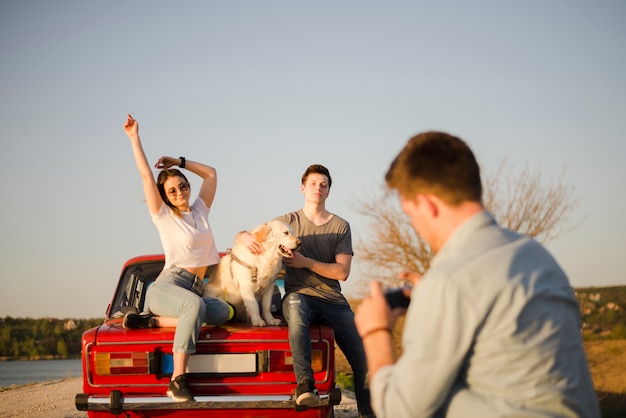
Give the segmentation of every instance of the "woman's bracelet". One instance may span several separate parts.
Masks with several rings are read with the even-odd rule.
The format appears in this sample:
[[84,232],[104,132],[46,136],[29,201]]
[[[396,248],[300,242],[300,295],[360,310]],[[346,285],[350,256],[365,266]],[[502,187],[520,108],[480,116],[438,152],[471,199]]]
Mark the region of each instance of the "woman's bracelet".
[[381,327],[374,328],[369,330],[363,334],[362,333],[361,337],[363,341],[366,337],[371,335],[380,331],[384,331],[390,334],[391,334],[391,330],[387,327],[385,327],[381,326]]
[[181,157],[183,156],[179,157],[181,162],[180,161],[179,167],[182,169],[184,169],[186,164],[186,160],[185,157]]

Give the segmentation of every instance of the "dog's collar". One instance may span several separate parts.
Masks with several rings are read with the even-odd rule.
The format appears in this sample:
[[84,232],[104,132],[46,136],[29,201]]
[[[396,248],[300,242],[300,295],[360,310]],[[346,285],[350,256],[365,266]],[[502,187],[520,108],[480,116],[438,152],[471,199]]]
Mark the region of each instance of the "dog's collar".
[[[251,273],[251,281],[254,283],[258,282],[257,281],[257,267],[249,265],[235,255],[231,248],[230,250],[229,248],[228,253],[231,257],[231,262],[234,261],[245,267],[249,269]],[[231,268],[231,277],[233,277],[232,270],[232,265]]]

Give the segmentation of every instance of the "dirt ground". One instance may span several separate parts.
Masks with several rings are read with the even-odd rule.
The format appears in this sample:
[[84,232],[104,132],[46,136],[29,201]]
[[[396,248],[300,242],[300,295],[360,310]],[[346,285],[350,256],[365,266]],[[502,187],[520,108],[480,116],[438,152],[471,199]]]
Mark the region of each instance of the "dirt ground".
[[6,388],[0,394],[0,417],[59,418],[84,418],[88,416],[85,412],[79,412],[74,405],[74,395],[82,390],[82,378],[77,377]]
[[[0,392],[0,417],[57,418],[87,418],[87,413],[76,410],[74,403],[75,394],[82,391],[82,378],[77,377],[6,388]],[[335,418],[357,418],[358,414],[353,393],[343,390],[342,403],[335,407]]]

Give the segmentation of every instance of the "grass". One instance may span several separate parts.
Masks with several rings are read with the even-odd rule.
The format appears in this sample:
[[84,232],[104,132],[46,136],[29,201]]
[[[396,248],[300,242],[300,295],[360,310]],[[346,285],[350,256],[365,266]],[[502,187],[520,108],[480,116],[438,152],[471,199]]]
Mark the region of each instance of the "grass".
[[353,375],[345,372],[338,372],[336,376],[336,383],[340,386],[342,390],[348,390],[353,392],[354,390],[354,380]]
[[620,340],[594,340],[585,342],[585,348],[594,384],[600,403],[603,418],[622,418],[626,416],[626,339]]

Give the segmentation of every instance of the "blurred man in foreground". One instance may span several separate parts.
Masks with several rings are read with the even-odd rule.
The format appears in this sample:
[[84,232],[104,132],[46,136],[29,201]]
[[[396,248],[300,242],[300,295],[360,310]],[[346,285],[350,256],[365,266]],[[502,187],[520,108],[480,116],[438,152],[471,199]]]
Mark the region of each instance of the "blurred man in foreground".
[[367,354],[372,404],[377,417],[422,417],[435,416],[458,417],[600,417],[599,406],[593,386],[582,342],[579,307],[567,277],[552,256],[535,240],[500,227],[483,206],[480,170],[471,149],[459,138],[441,132],[428,132],[412,137],[392,163],[386,175],[387,187],[397,190],[403,211],[410,217],[414,229],[431,247],[435,254],[429,270],[421,279],[415,278],[403,333],[403,355],[395,361],[390,331],[401,309],[389,310],[379,283],[372,283],[370,296],[358,308],[355,320]]

